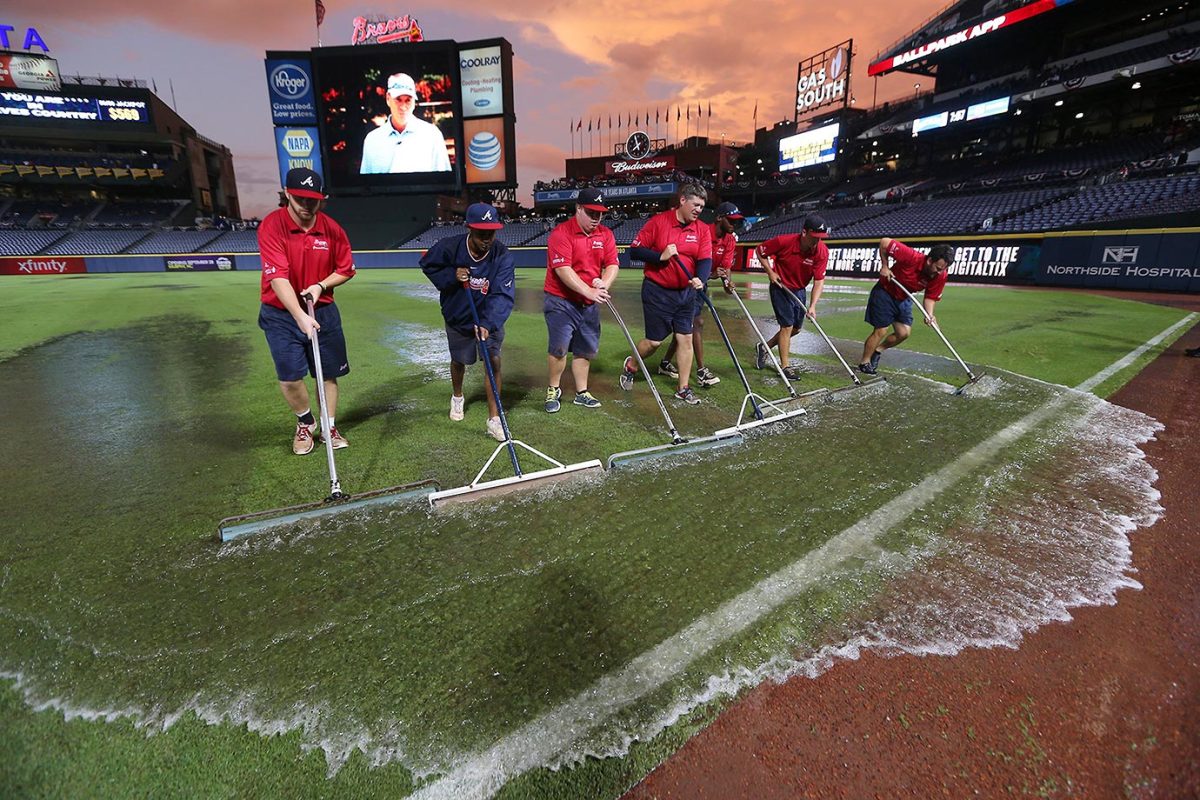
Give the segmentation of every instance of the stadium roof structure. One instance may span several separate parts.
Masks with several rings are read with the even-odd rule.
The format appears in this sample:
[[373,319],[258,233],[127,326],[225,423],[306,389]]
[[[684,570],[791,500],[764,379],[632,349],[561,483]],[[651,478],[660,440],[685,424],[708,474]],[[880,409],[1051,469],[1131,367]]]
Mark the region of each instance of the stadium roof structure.
[[931,62],[941,52],[1080,0],[957,0],[877,55],[868,68],[868,75],[873,77],[895,71],[931,74]]

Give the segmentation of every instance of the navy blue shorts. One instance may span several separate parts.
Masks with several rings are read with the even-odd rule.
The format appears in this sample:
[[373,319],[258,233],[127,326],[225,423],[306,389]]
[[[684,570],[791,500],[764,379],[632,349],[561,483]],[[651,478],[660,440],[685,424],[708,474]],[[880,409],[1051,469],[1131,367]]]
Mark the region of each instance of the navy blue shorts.
[[[772,282],[769,286],[769,293],[776,320],[780,327],[789,327],[798,331],[802,326],[805,318],[805,313],[799,304],[789,297],[787,291]],[[801,302],[807,304],[807,298],[806,289],[802,288],[793,292]]]
[[912,301],[907,298],[901,301],[896,300],[884,290],[881,285],[876,284],[870,294],[864,320],[875,328],[885,328],[895,323],[899,323],[909,326],[913,324]]
[[666,289],[647,279],[642,284],[642,298],[646,338],[652,341],[662,342],[672,333],[683,334],[692,334],[695,300],[695,290],[691,285],[679,290]]
[[[263,303],[260,308],[258,324],[265,334],[279,380],[286,382],[303,380],[306,375],[316,376],[312,350],[309,339],[303,334],[288,311]],[[320,326],[318,338],[323,374],[326,381],[346,375],[350,370],[339,311],[335,303],[316,305],[315,317]]]
[[576,304],[564,298],[547,293],[544,297],[544,315],[548,332],[548,354],[556,358],[563,358],[569,350],[575,358],[594,359],[598,352],[600,337],[600,321],[599,304]]
[[[461,330],[447,326],[445,327],[448,343],[448,350],[452,361],[465,365],[474,364],[478,358],[478,347],[473,327]],[[504,328],[490,332],[488,338],[484,343],[488,353],[494,359],[500,357],[504,334]]]

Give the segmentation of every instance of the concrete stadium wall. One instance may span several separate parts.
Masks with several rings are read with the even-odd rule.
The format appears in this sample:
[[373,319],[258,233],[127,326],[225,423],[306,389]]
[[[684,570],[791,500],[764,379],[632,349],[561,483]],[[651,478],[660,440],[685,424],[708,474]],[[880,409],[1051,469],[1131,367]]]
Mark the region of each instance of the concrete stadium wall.
[[[951,270],[951,281],[1185,292],[1200,292],[1200,228],[1096,231],[997,236],[906,237],[903,241],[918,248],[944,242],[957,247],[957,259]],[[173,255],[51,256],[0,257],[0,275],[261,270],[258,253]],[[879,270],[878,239],[831,241],[829,276],[872,278]],[[356,251],[356,265],[361,269],[390,268],[418,268],[422,250]],[[518,268],[545,269],[545,247],[518,247],[511,250]],[[754,241],[740,245],[736,268],[749,271],[762,270],[753,254]],[[623,252],[620,257],[621,267],[629,267],[629,256]]]

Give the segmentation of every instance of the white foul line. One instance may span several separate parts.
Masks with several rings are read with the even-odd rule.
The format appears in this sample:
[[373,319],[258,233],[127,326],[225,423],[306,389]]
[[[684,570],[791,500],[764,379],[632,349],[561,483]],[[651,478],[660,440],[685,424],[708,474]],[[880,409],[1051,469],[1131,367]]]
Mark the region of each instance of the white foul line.
[[[485,800],[495,794],[512,778],[547,763],[609,716],[665,684],[701,656],[740,633],[820,579],[829,569],[850,556],[859,555],[879,536],[930,501],[1053,414],[1074,395],[1063,395],[1000,431],[817,548],[696,621],[564,703],[508,735],[487,750],[462,763],[450,773],[427,784],[412,795],[413,800]],[[1096,386],[1198,316],[1193,313],[1075,388],[1083,391]]]

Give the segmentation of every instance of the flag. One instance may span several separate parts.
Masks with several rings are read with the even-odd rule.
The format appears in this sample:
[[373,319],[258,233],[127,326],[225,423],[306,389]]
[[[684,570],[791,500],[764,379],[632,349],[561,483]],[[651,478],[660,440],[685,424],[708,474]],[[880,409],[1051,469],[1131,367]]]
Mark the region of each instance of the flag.
[[592,131],[592,123],[589,117],[589,124],[588,129],[587,129],[589,133]]
[[610,131],[612,128],[612,119],[611,112],[608,117],[608,124],[607,126]]
[[756,129],[758,104],[758,100],[756,98],[753,114],[754,126]]
[[711,119],[711,112],[712,114],[711,107],[711,102],[710,100],[708,104],[707,114]]
[[318,27],[322,25],[325,17],[325,7],[322,0],[315,0],[315,5],[316,23]]
[[700,104],[698,102],[697,109],[697,118],[698,120],[702,118],[702,108]]
[[582,117],[578,122],[576,126],[576,131],[581,131],[582,129]]
[[638,128],[641,125],[640,118],[641,117],[640,112],[639,113],[635,119],[635,124]]
[[656,107],[656,125],[659,124],[660,120],[660,111],[661,110]]
[[627,111],[626,127],[630,127],[632,123],[632,116]]
[[688,102],[687,118],[690,119],[692,118],[692,104]]
[[569,118],[569,125],[568,127],[569,133],[573,133],[575,129],[575,124],[573,118]]
[[677,113],[676,117],[677,123],[681,118],[681,114],[680,110],[677,105],[676,109]]

